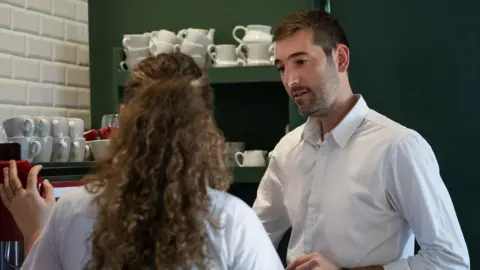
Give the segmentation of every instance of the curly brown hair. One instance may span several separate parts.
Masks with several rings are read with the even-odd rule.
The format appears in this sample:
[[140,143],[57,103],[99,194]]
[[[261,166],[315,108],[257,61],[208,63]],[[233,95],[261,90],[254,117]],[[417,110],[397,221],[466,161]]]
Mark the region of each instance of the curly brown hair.
[[[225,192],[231,184],[231,176],[225,163],[226,157],[226,149],[225,140],[216,126],[209,104],[213,99],[213,93],[205,77],[199,78],[178,73],[170,77],[159,80],[145,80],[141,88],[138,84],[136,91],[124,108],[119,118],[119,130],[111,136],[108,155],[100,164],[98,171],[85,177],[85,188],[91,193],[96,194],[91,203],[99,215],[91,238],[92,244],[91,259],[85,269],[188,269],[194,265],[201,269],[208,269],[209,259],[205,249],[210,244],[206,235],[206,221],[216,229],[217,221],[210,213],[210,202],[207,190],[208,186]],[[145,67],[157,65],[152,58],[138,67],[139,70],[147,71]]]
[[176,74],[181,74],[187,76],[192,76],[199,79],[203,74],[203,72],[191,57],[178,51],[177,53],[167,54],[163,53],[154,57],[150,57],[140,62],[133,69],[128,77],[124,95],[124,102],[128,103],[138,90],[140,88],[148,82],[160,80],[173,76]]

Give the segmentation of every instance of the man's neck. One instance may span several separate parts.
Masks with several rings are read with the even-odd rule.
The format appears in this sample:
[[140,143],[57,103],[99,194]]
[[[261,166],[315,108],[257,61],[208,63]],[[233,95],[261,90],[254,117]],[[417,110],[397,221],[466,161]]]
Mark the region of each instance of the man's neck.
[[328,115],[323,117],[311,116],[315,121],[318,125],[319,129],[320,129],[321,139],[324,140],[324,135],[332,131],[345,117],[351,110],[355,105],[357,101],[357,97],[352,94],[354,93],[350,92],[343,96],[336,101],[333,105]]

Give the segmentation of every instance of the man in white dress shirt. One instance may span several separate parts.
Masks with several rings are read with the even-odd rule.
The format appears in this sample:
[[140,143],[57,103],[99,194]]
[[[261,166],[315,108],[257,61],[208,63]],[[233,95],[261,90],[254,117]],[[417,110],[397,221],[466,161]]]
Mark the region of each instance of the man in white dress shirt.
[[[287,253],[288,269],[314,269],[318,270],[353,269],[417,270],[424,269],[455,270],[469,269],[470,262],[467,247],[449,194],[441,178],[438,165],[432,149],[422,136],[413,130],[399,124],[369,108],[362,96],[353,94],[347,74],[350,58],[349,45],[345,34],[337,20],[324,11],[300,11],[292,14],[281,21],[274,32],[274,39],[276,43],[275,64],[281,74],[282,81],[290,97],[298,107],[300,113],[308,117],[307,122],[283,137],[274,149],[269,166],[260,184],[253,208],[262,221],[272,241],[277,245],[284,233],[292,226],[292,230]],[[414,256],[415,238],[422,249]]]

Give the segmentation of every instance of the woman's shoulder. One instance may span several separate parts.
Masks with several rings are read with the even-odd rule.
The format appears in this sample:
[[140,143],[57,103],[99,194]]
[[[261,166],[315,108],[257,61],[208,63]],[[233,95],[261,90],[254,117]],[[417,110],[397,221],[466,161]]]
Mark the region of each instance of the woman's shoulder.
[[228,223],[239,223],[243,222],[250,217],[256,216],[252,208],[239,198],[227,192],[216,190],[209,187],[208,191],[211,203],[211,213],[214,215],[219,215],[223,218],[220,219]]
[[64,212],[68,215],[75,215],[79,214],[94,215],[94,214],[91,210],[91,200],[96,195],[87,191],[84,186],[75,187],[69,188],[69,190],[61,194],[56,204],[57,211]]

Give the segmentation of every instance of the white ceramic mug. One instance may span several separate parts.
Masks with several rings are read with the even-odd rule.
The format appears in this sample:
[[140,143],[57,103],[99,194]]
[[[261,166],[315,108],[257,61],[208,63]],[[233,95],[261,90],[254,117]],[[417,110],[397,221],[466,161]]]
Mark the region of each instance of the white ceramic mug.
[[142,34],[127,34],[123,36],[122,43],[123,47],[128,50],[136,49],[141,48],[146,48],[149,46],[150,34],[151,33],[146,33]]
[[51,134],[51,125],[50,120],[46,117],[39,116],[33,118],[35,124],[35,128],[33,136],[40,137],[50,136]]
[[53,162],[67,162],[69,157],[70,151],[71,140],[73,140],[69,137],[64,137],[60,138],[54,138],[53,140],[53,144],[51,160]]
[[41,148],[38,154],[33,159],[34,162],[49,162],[51,159],[53,144],[53,138],[50,136],[46,136],[42,137],[32,137],[32,139],[40,143],[41,144]]
[[178,32],[177,36],[182,39],[185,39],[189,34],[191,32],[195,31],[201,33],[205,35],[207,35],[209,31],[208,29],[193,28],[189,28],[187,29],[183,29]]
[[83,119],[77,118],[68,118],[69,128],[69,136],[72,138],[84,138],[83,135],[84,131],[85,133],[84,123]]
[[[235,159],[237,163],[240,167],[262,167],[266,166],[265,155],[266,157],[267,152],[263,150],[246,150],[248,151],[241,152],[237,152],[235,155]],[[238,159],[242,156],[242,162]]]
[[98,161],[103,159],[106,155],[108,150],[109,140],[95,140],[93,141],[89,141],[88,144],[90,148],[90,150],[94,160]]
[[222,44],[218,45],[212,44],[207,47],[207,52],[209,56],[213,61],[215,67],[222,67],[241,66],[246,66],[246,61],[238,56],[237,51],[235,45],[231,44]]
[[241,43],[237,48],[239,55],[246,57],[247,61],[247,65],[269,65],[273,64],[274,57],[273,54],[275,48],[274,44],[268,43],[259,43],[249,44]]
[[51,136],[56,138],[69,137],[69,123],[68,118],[64,117],[50,117],[51,127]]
[[175,33],[168,30],[162,29],[158,31],[152,31],[151,34],[150,43],[163,42],[169,43],[172,44],[180,44],[182,40],[182,38],[178,37]]
[[7,137],[18,137],[22,136],[27,137],[33,136],[35,129],[35,123],[32,117],[28,116],[17,116],[6,119],[3,123],[3,127]]
[[205,47],[213,43],[211,39],[204,33],[198,30],[192,29],[187,31],[189,32],[188,33],[184,39],[184,41],[188,41],[197,44],[199,44]]
[[[247,26],[237,26],[233,28],[232,34],[234,39],[239,43],[245,43],[249,44],[256,43],[272,43],[271,26],[263,25],[249,25]],[[237,35],[238,30],[241,30],[245,33],[241,40]]]
[[86,151],[86,142],[84,138],[74,138],[76,139],[72,139],[72,144],[71,142],[70,150],[69,161],[74,162],[80,162],[84,160]]
[[206,47],[202,46],[204,45],[194,43],[187,40],[184,40],[181,45],[177,44],[176,46],[175,44],[175,50],[191,56],[194,55],[206,55]]
[[149,49],[151,54],[155,56],[162,53],[171,53],[175,52],[176,48],[174,45],[174,44],[162,41],[156,41],[155,43],[151,43]]
[[133,49],[127,50],[129,49],[124,49],[124,51],[126,58],[142,58],[150,56],[150,51],[148,46],[146,47]]

